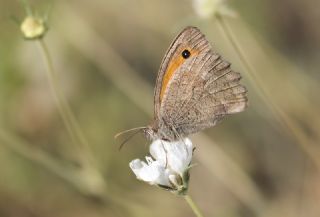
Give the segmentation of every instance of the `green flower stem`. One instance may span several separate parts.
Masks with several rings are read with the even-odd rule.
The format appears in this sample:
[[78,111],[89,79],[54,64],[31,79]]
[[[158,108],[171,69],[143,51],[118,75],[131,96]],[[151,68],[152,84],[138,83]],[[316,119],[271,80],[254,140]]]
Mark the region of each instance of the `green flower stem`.
[[90,153],[89,150],[89,145],[84,136],[70,108],[65,99],[61,89],[58,84],[58,79],[53,67],[52,60],[48,49],[45,43],[41,38],[37,42],[42,53],[43,59],[45,63],[48,78],[54,97],[56,101],[59,112],[67,129],[67,130],[70,135],[73,142],[80,147],[82,151],[86,151],[86,154]]
[[204,217],[200,210],[199,210],[198,206],[197,206],[189,195],[185,195],[184,198],[187,202],[189,206],[190,206],[194,213],[197,217]]
[[264,86],[262,81],[255,75],[253,67],[247,59],[242,48],[237,42],[236,38],[224,18],[221,14],[217,13],[215,16],[218,24],[224,34],[238,55],[242,63],[246,69],[248,73],[247,74],[251,82],[257,93],[265,103],[265,105],[269,107],[270,111],[275,115],[273,116],[279,117],[280,122],[297,141],[301,148],[313,161],[320,171],[320,158],[318,157],[320,153],[318,149],[316,149],[317,145],[314,141],[310,140],[306,134],[303,131],[290,116],[285,113],[272,99],[273,98]]
[[20,0],[21,3],[24,7],[25,11],[28,16],[32,16],[33,13],[31,8],[27,0]]

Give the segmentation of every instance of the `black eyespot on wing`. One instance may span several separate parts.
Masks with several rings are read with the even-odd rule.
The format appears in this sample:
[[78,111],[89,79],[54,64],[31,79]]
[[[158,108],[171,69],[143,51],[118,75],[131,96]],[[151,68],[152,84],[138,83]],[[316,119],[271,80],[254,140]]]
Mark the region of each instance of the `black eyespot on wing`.
[[183,50],[182,54],[181,54],[184,59],[185,59],[189,58],[191,54],[189,50],[185,49],[186,50]]

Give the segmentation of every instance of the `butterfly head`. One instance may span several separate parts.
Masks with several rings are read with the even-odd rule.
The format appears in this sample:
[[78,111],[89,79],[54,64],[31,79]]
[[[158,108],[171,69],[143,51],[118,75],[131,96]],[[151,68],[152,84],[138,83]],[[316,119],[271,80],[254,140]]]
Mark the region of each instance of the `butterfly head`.
[[143,128],[143,132],[145,136],[148,140],[153,141],[157,139],[159,139],[158,133],[156,129],[153,129],[155,128],[151,125],[147,126],[144,130]]

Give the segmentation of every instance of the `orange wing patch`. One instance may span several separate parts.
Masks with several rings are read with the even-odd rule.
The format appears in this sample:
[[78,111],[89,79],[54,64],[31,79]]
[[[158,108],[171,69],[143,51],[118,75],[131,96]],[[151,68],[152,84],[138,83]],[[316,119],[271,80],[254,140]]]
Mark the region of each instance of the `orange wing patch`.
[[[168,65],[166,72],[165,71],[164,76],[162,82],[160,94],[160,102],[161,102],[167,86],[174,73],[185,61],[186,59],[180,54],[178,55],[178,56],[171,60],[169,64]],[[195,50],[186,49],[189,50],[191,54],[190,53],[190,57],[195,55],[199,53],[197,52],[199,51]],[[184,50],[187,48],[185,48],[183,48],[178,51],[180,53]]]

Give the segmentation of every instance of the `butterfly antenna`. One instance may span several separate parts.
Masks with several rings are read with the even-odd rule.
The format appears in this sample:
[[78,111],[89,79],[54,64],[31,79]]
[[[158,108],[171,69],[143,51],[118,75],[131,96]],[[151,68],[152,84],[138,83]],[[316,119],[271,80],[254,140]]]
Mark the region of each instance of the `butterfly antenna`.
[[133,131],[137,131],[135,132],[128,137],[120,144],[119,149],[120,151],[126,142],[127,142],[134,136],[140,132],[144,129],[147,129],[147,127],[136,127],[138,128],[134,128],[127,130],[117,133],[114,137],[116,139],[120,136],[121,136],[127,133]]
[[132,134],[128,137],[121,143],[119,147],[119,152],[121,150],[125,143],[126,143],[137,134],[140,132],[141,132],[142,129],[145,129],[143,128],[139,128],[141,129],[137,129],[137,131]]
[[127,130],[117,133],[114,137],[116,139],[120,136],[129,132],[137,130],[137,132],[142,131],[140,130],[145,129],[148,127],[136,127],[138,128],[134,128]]

